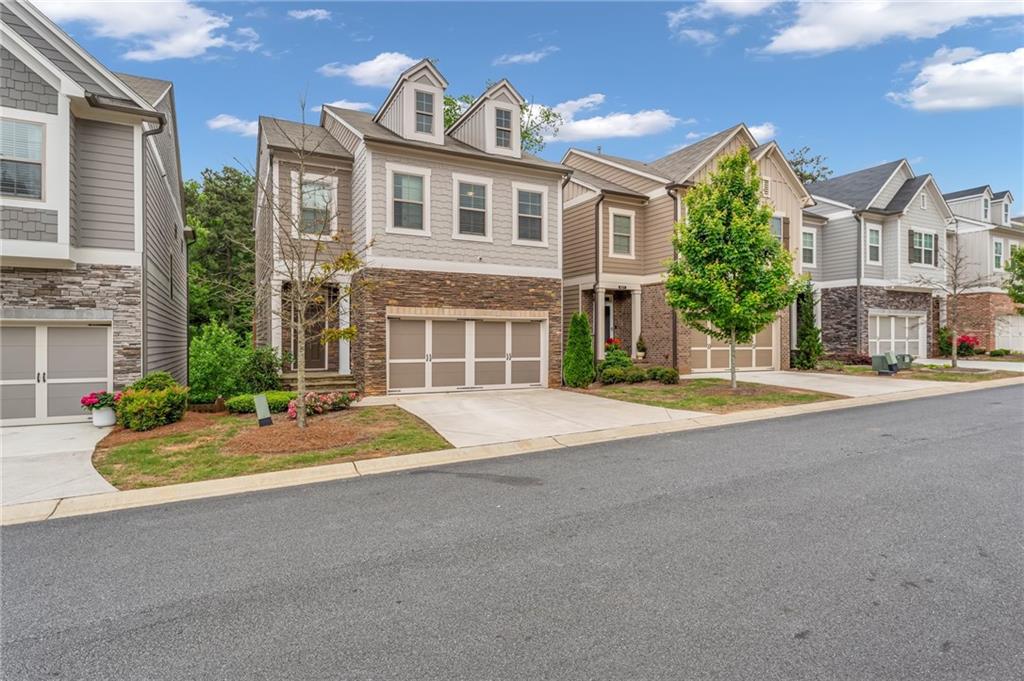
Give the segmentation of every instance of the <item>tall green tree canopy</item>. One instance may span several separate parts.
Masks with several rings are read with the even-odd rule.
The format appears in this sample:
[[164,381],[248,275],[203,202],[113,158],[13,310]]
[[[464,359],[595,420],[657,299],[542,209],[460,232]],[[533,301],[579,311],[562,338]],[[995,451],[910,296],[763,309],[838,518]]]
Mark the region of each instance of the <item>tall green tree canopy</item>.
[[[1024,305],[1024,248],[1015,248],[1012,252],[1006,266],[1009,275],[1005,283],[1005,287],[1009,296],[1013,302],[1019,305]],[[1024,308],[1018,308],[1019,314],[1024,314]]]
[[833,175],[833,170],[826,165],[826,157],[822,155],[813,155],[809,146],[790,150],[788,161],[802,183],[820,182],[829,178]]
[[[554,135],[559,129],[562,123],[562,116],[551,107],[536,104],[524,103],[521,107],[520,127],[521,131],[521,145],[524,152],[537,153],[545,147],[545,138]],[[444,120],[446,129],[456,122],[461,115],[476,100],[476,96],[465,94],[457,96],[446,95],[444,99]]]
[[757,168],[745,146],[735,153],[721,158],[716,171],[686,194],[686,220],[675,226],[674,246],[679,257],[670,264],[666,284],[666,299],[687,324],[723,341],[730,341],[732,381],[735,388],[735,347],[737,343],[749,343],[757,332],[774,321],[778,311],[793,303],[803,286],[792,270],[792,256],[771,232],[772,209],[760,200],[760,178]]
[[236,333],[243,334],[251,329],[252,311],[254,296],[254,237],[252,222],[255,182],[251,175],[226,165],[220,170],[204,169],[199,180],[188,180],[185,184],[186,220],[197,236],[189,251],[189,323],[194,329],[212,320],[221,321]]

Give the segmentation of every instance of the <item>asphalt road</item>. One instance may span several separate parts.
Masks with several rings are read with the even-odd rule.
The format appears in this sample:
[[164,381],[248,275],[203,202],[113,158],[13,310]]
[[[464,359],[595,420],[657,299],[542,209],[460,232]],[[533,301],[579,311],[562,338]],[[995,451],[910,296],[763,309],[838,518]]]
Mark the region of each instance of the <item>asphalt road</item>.
[[6,528],[2,532],[2,678],[7,679],[300,679],[923,679],[1018,680],[1024,668],[1024,405],[1024,389],[1016,387],[620,442],[405,473]]

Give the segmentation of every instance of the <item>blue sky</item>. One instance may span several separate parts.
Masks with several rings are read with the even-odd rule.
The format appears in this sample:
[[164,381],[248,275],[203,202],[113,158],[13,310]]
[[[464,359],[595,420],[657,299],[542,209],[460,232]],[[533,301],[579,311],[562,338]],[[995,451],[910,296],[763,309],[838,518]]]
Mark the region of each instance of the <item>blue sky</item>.
[[403,65],[423,57],[435,58],[453,93],[480,93],[487,82],[507,76],[528,99],[560,108],[567,122],[541,155],[557,160],[569,146],[602,147],[606,152],[647,161],[742,120],[762,138],[776,138],[784,150],[807,145],[839,174],[906,156],[917,173],[933,172],[943,192],[983,184],[1015,192],[1017,214],[1024,211],[1024,2],[909,2],[833,3],[707,0],[691,3],[401,3],[257,2],[205,3],[175,0],[151,4],[82,2],[41,2],[41,7],[98,59],[113,69],[175,81],[185,176],[195,178],[204,167],[253,162],[255,151],[254,122],[259,114],[300,119],[299,97],[307,94],[307,120],[317,122],[316,104],[341,100],[376,108]]

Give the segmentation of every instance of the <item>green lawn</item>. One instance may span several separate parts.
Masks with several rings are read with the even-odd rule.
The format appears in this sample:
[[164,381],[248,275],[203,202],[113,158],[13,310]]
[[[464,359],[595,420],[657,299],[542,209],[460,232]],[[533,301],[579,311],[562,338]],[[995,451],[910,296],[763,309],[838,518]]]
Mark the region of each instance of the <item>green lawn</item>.
[[603,397],[641,404],[674,409],[720,413],[798,404],[804,404],[838,398],[831,394],[791,389],[760,384],[740,382],[736,391],[732,391],[727,380],[711,378],[682,379],[678,385],[668,385],[652,382],[633,384],[603,385],[585,392]]
[[[1023,376],[1021,373],[1003,370],[956,369],[934,365],[915,365],[912,369],[899,371],[893,378],[941,381],[948,382],[975,382]],[[870,366],[859,365],[844,365],[838,373],[857,375],[878,375]]]
[[311,418],[307,433],[300,433],[292,421],[276,415],[274,425],[259,429],[253,416],[187,414],[183,422],[141,434],[122,431],[113,433],[100,443],[93,457],[94,466],[116,488],[124,490],[229,477],[379,457],[451,448],[450,444],[418,418],[396,406],[357,408]]

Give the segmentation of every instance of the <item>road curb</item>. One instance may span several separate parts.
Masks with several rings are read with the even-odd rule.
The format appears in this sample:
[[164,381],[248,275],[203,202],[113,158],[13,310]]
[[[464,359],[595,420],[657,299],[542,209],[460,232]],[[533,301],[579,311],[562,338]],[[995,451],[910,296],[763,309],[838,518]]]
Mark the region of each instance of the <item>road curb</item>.
[[831,401],[722,414],[549,437],[533,438],[505,443],[441,450],[214,480],[43,501],[0,507],[0,526],[6,526],[235,494],[409,470],[465,462],[553,450],[566,447],[775,419],[1016,385],[1024,385],[1024,376],[976,383],[949,383],[927,388],[878,396],[844,398]]

